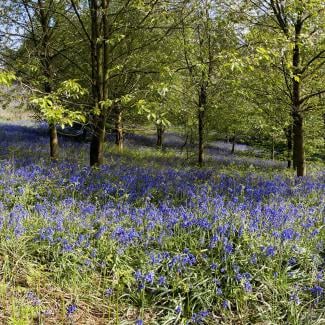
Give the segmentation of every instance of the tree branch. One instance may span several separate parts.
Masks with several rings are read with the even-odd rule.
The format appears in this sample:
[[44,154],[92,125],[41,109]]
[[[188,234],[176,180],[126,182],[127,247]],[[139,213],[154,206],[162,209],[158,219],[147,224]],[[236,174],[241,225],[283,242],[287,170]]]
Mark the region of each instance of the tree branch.
[[302,104],[306,101],[313,97],[318,96],[324,93],[325,93],[325,89],[318,91],[305,96],[302,99],[301,97],[300,104]]
[[320,58],[323,58],[322,55],[325,54],[325,49],[319,52],[319,53],[309,60],[301,70],[301,74],[303,74],[313,62]]

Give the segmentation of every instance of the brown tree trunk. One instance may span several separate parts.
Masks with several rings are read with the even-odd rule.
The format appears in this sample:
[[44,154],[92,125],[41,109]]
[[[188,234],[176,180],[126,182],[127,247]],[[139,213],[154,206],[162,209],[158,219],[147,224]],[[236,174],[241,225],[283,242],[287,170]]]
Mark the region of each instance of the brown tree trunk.
[[323,132],[324,136],[323,138],[324,140],[325,143],[325,112],[323,115],[323,126],[324,132],[323,130],[324,134]]
[[305,176],[305,163],[304,142],[303,120],[303,118],[302,114],[298,112],[294,112],[293,115],[293,141],[294,145],[293,148],[295,160],[295,166],[297,174],[297,176]]
[[199,166],[202,166],[203,164],[204,142],[204,138],[205,118],[205,108],[207,101],[206,87],[202,85],[200,89],[199,98],[198,122],[198,162]]
[[183,150],[187,145],[188,140],[189,136],[187,132],[186,134],[186,137],[184,142],[182,146],[181,147],[181,152],[182,154]]
[[[50,9],[46,9],[46,5],[45,1],[38,0],[39,20],[42,30],[41,48],[40,59],[45,79],[44,86],[44,90],[46,94],[50,94],[52,91],[52,85],[51,85],[53,77],[52,66],[52,60],[49,52],[51,39],[50,20]],[[55,123],[49,123],[50,150],[50,159],[57,160],[59,156],[59,144],[57,131]]]
[[123,149],[123,143],[124,139],[123,134],[122,113],[122,111],[118,108],[116,112],[115,119],[115,144],[120,151],[124,150]]
[[50,155],[51,159],[56,160],[58,159],[59,155],[59,146],[57,130],[55,124],[51,124],[49,125],[50,143]]
[[290,125],[285,129],[285,133],[287,145],[287,168],[290,169],[292,164],[292,126]]
[[163,140],[164,128],[161,124],[157,124],[156,126],[157,132],[157,138],[156,145],[158,149],[162,149],[163,144]]
[[233,136],[232,139],[232,145],[231,154],[234,154],[235,152],[236,138],[236,136]]
[[270,154],[271,160],[273,160],[275,159],[275,145],[274,138],[272,135],[271,146],[271,156]]
[[[59,142],[58,138],[57,129],[55,123],[49,123],[49,127],[50,147],[50,158],[53,160],[58,160],[59,156]],[[46,82],[44,87],[45,91],[47,94],[51,93],[52,89],[50,83],[48,82]]]
[[99,115],[93,117],[93,134],[90,147],[90,166],[98,166],[103,164],[104,159],[105,127],[108,110],[107,104],[108,96],[108,81],[106,77],[108,66],[109,55],[108,50],[109,26],[108,21],[108,0],[103,0],[99,3],[95,0],[90,0],[89,2],[91,14],[91,52],[92,74],[92,87],[93,105],[100,111]]
[[302,27],[302,22],[298,21],[295,26],[295,44],[293,50],[293,72],[292,85],[293,89],[292,94],[292,107],[293,129],[293,163],[298,177],[305,176],[305,162],[304,143],[303,120],[303,115],[301,111],[301,100],[300,87],[301,89],[300,80],[300,62],[301,58],[300,53],[300,38]]
[[103,164],[104,159],[104,155],[105,133],[105,123],[106,121],[105,116],[99,116],[97,120],[94,124],[93,136],[92,137],[90,147],[90,166],[98,166]]

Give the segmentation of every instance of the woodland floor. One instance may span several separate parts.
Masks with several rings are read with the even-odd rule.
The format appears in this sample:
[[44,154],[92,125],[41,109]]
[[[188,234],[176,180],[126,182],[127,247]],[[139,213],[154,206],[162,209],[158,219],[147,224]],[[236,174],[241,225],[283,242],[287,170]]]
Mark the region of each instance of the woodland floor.
[[205,166],[199,169],[195,163],[195,151],[179,150],[185,140],[175,134],[165,134],[166,150],[155,150],[154,134],[127,135],[124,153],[117,152],[109,142],[105,156],[105,165],[97,169],[87,167],[89,144],[60,138],[61,156],[58,162],[49,161],[47,130],[29,121],[0,123],[0,324],[147,324],[277,324],[325,325],[325,230],[324,226],[325,188],[324,165],[311,164],[307,177],[298,179],[293,176],[293,172],[286,170],[284,162],[254,158],[255,149],[240,144],[235,155],[230,154],[230,143],[213,142],[208,145]]

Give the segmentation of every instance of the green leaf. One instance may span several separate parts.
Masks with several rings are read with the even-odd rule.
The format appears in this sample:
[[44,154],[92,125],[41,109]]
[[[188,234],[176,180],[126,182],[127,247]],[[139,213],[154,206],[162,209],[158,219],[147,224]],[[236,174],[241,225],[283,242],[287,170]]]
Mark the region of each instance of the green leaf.
[[13,81],[16,80],[16,76],[11,72],[0,72],[0,85],[4,85],[8,87],[11,86]]

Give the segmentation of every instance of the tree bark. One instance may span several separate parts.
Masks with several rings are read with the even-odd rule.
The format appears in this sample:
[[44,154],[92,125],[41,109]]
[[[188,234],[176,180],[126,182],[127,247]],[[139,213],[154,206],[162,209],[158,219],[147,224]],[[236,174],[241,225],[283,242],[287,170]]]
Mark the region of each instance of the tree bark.
[[207,102],[207,98],[206,87],[202,85],[200,89],[199,98],[198,119],[198,162],[199,166],[202,166],[203,164],[204,142],[204,138],[205,118],[205,107]]
[[306,171],[305,170],[305,163],[304,142],[303,117],[301,113],[299,112],[294,112],[293,115],[293,141],[294,145],[293,148],[295,160],[295,166],[297,174],[298,177],[303,176],[305,176]]
[[164,128],[161,124],[157,124],[156,126],[157,134],[157,138],[156,145],[158,149],[162,149],[163,144],[163,140]]
[[234,154],[235,152],[236,138],[235,134],[232,138],[232,145],[231,154]]
[[302,23],[299,19],[295,26],[295,38],[293,52],[293,64],[292,93],[292,107],[293,129],[293,163],[296,170],[296,174],[298,177],[305,176],[305,162],[304,143],[303,120],[303,115],[301,111],[301,97],[300,90],[301,92],[300,67],[301,56],[300,53],[300,38],[302,27]]
[[271,146],[271,153],[270,157],[271,155],[271,160],[274,160],[275,158],[275,145],[274,138],[272,135]]
[[324,140],[325,143],[325,113],[323,113],[323,126],[324,132],[323,130],[324,134],[323,132],[324,136],[323,138]]
[[[51,37],[50,20],[50,9],[46,9],[45,2],[41,0],[38,0],[39,20],[42,30],[41,48],[40,59],[43,71],[45,78],[44,86],[44,90],[46,94],[50,94],[52,91],[52,85],[51,85],[53,77],[52,68],[52,60],[49,52],[50,46]],[[59,145],[58,136],[55,123],[51,122],[49,124],[50,150],[50,159],[57,160],[59,156]]]
[[99,116],[95,122],[94,124],[94,128],[91,142],[90,147],[90,166],[98,166],[103,164],[104,159],[104,155],[105,133],[105,126],[106,120],[105,116]]
[[51,124],[49,125],[50,141],[50,155],[51,159],[56,160],[58,159],[59,153],[59,146],[57,130],[55,124]]
[[124,150],[123,149],[123,144],[124,140],[123,133],[122,114],[122,112],[120,108],[118,107],[116,111],[115,120],[115,144],[120,151]]
[[98,166],[103,164],[104,159],[105,127],[108,109],[107,105],[108,95],[108,81],[106,77],[106,73],[108,69],[108,43],[107,43],[109,36],[108,11],[108,0],[102,0],[99,4],[97,0],[89,0],[91,15],[91,52],[92,74],[92,88],[93,106],[100,112],[97,116],[93,116],[93,133],[90,148],[90,166]]
[[290,125],[285,129],[285,133],[287,145],[287,168],[290,169],[292,164],[292,147],[293,149],[292,142],[292,126]]

